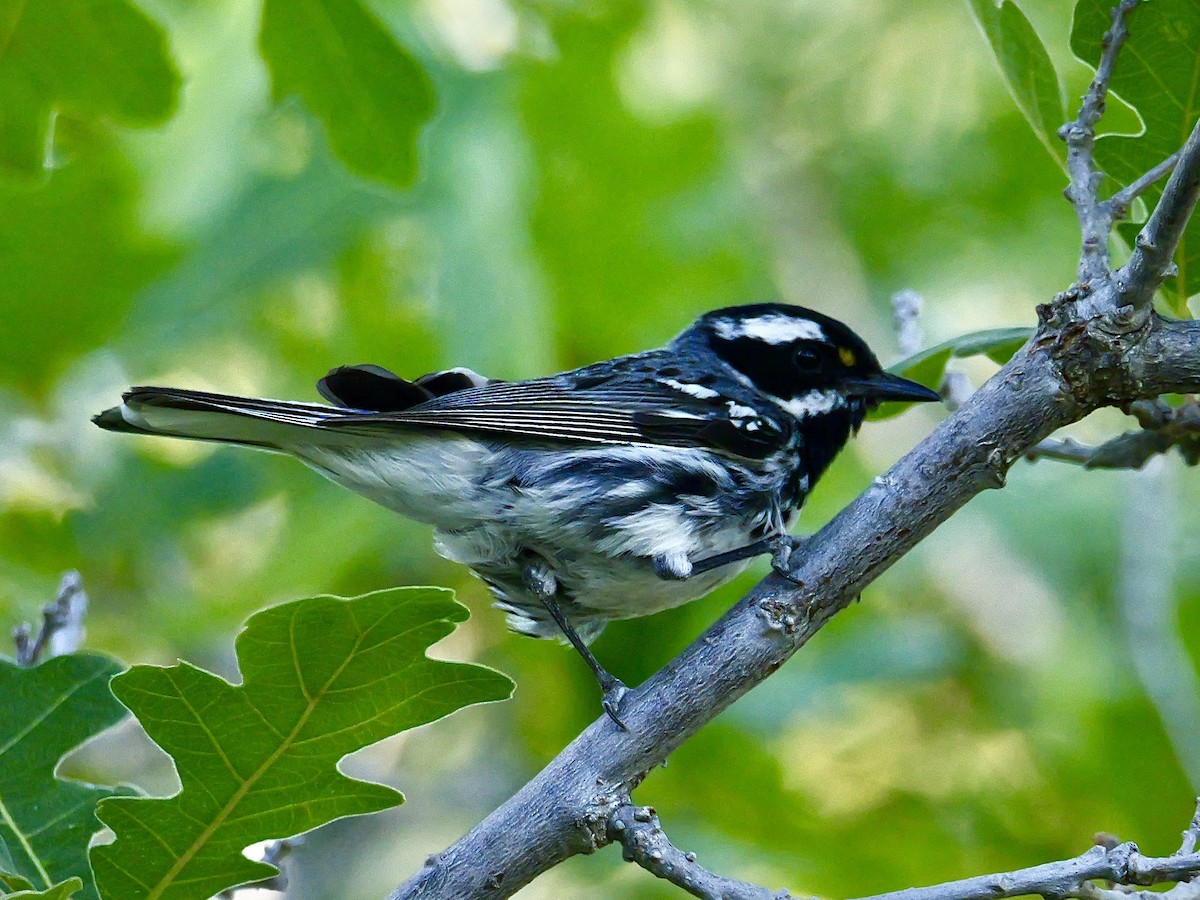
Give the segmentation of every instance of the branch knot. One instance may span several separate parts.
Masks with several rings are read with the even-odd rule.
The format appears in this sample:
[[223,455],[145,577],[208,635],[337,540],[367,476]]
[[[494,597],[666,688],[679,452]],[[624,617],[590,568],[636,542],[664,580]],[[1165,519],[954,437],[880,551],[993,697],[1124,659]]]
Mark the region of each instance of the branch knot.
[[1142,395],[1141,386],[1127,364],[1150,334],[1153,318],[1149,310],[1128,306],[1085,315],[1074,302],[1055,306],[1042,327],[1051,331],[1047,342],[1065,388],[1084,413],[1106,405],[1120,405]]

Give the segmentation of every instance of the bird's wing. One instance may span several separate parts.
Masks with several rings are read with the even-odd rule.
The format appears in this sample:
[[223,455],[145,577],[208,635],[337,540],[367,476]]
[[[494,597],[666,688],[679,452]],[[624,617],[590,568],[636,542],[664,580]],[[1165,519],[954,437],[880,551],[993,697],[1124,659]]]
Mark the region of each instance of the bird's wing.
[[647,444],[704,448],[751,459],[762,459],[780,447],[788,435],[778,419],[721,398],[714,391],[692,388],[693,394],[653,379],[640,378],[623,382],[613,378],[593,384],[569,375],[522,382],[491,382],[450,392],[399,410],[353,413],[323,420],[324,428],[377,432],[416,426],[531,440],[624,445]]
[[317,383],[317,389],[326,400],[341,407],[374,412],[397,412],[446,394],[501,382],[484,377],[464,367],[426,374],[411,382],[378,365],[362,364],[335,368]]

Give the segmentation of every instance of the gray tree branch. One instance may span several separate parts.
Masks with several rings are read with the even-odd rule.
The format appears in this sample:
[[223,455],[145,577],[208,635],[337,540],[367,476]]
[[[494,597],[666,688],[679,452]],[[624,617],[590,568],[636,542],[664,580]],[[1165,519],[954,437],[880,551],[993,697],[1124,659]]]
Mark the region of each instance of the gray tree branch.
[[1185,891],[1156,893],[1152,897],[1180,900],[1184,897],[1196,897],[1195,885],[1186,884],[1186,879],[1200,871],[1200,854],[1190,853],[1155,858],[1143,855],[1133,843],[1122,843],[1110,848],[1098,844],[1076,858],[1036,866],[1007,873],[980,876],[923,888],[914,888],[873,896],[862,900],[990,900],[1031,895],[1047,898],[1082,898],[1086,900],[1100,900],[1109,896],[1129,898],[1129,892],[1106,891],[1089,882],[1101,880],[1124,886],[1150,886],[1174,882]]
[[1121,301],[1136,307],[1149,306],[1156,289],[1172,270],[1171,261],[1194,209],[1200,189],[1200,122],[1197,122],[1182,150],[1165,187],[1163,196],[1138,236],[1134,250],[1129,262],[1118,275],[1121,286]]
[[1142,429],[1123,433],[1097,446],[1088,446],[1069,438],[1059,439],[1049,438],[1034,446],[1026,455],[1031,460],[1046,458],[1081,464],[1086,468],[1140,469],[1154,457],[1176,449],[1189,465],[1200,464],[1200,403],[1191,398],[1176,408],[1159,399],[1138,401],[1130,405],[1128,411],[1139,419]]
[[[1200,392],[1200,323],[1165,321],[1133,299],[1151,296],[1167,272],[1175,246],[1200,192],[1200,139],[1194,134],[1183,150],[1148,226],[1147,248],[1115,279],[1109,271],[1105,249],[1112,224],[1111,211],[1100,207],[1089,144],[1079,142],[1070,192],[1084,231],[1080,283],[1039,308],[1038,332],[1005,366],[869,488],[793,554],[789,576],[769,575],[681,654],[626,697],[621,708],[627,732],[602,715],[510,799],[447,850],[429,857],[424,867],[393,893],[392,898],[503,898],[571,856],[620,841],[631,825],[613,816],[645,776],[708,721],[779,668],[824,625],[896,561],[979,492],[1003,486],[1009,467],[1054,431],[1103,406],[1123,406],[1167,392]],[[1159,860],[1143,857],[1130,844],[1110,850],[1094,850],[1077,859],[1028,870],[1040,877],[1107,878],[1139,884],[1200,873],[1200,856],[1191,854]],[[1091,130],[1102,106],[1112,62],[1123,38],[1115,26],[1101,68],[1078,121]],[[888,895],[913,900],[1011,896],[1031,889],[1000,893],[985,878],[956,883],[958,892]],[[1117,26],[1136,0],[1125,0],[1113,14]],[[1101,243],[1089,241],[1097,221],[1103,225]]]
[[[1099,879],[1125,888],[1175,883],[1175,889],[1150,895],[1146,900],[1188,900],[1200,896],[1200,884],[1190,884],[1183,880],[1200,871],[1200,854],[1195,853],[1199,811],[1185,831],[1180,849],[1169,857],[1147,857],[1133,843],[1099,843],[1078,857],[1017,870],[875,895],[859,900],[987,900],[1034,895],[1061,900],[1066,897],[1093,900],[1129,900],[1130,892],[1101,888],[1091,883]],[[794,895],[718,875],[701,866],[695,854],[681,851],[666,838],[653,807],[638,807],[627,801],[620,803],[610,814],[610,828],[615,831],[625,859],[705,900],[795,900]]]

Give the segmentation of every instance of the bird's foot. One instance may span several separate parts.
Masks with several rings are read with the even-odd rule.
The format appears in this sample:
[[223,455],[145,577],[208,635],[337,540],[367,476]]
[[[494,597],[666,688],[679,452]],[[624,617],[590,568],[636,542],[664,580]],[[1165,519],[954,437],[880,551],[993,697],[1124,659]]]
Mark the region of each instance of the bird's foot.
[[807,542],[807,538],[800,538],[785,534],[782,534],[773,539],[771,549],[773,571],[785,579],[795,584],[802,586],[804,585],[791,574],[790,562],[794,554]]
[[653,557],[652,563],[655,574],[659,579],[667,581],[685,580],[693,574],[693,566],[685,556],[679,555],[664,555]]
[[621,705],[629,690],[625,684],[614,676],[605,671],[606,678],[601,680],[601,686],[603,693],[602,705],[605,712],[612,721],[623,731],[629,730],[619,715]]

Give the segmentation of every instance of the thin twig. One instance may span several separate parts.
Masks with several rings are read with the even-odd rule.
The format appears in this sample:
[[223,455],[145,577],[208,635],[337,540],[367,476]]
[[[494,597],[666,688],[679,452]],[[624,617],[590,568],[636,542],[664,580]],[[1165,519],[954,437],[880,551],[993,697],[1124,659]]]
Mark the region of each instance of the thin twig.
[[1118,221],[1123,219],[1132,203],[1155,183],[1170,173],[1179,161],[1180,151],[1176,151],[1167,158],[1111,197],[1106,202],[1112,221]]
[[608,820],[608,827],[614,839],[622,845],[624,860],[638,864],[656,876],[670,882],[703,900],[789,900],[793,896],[785,890],[774,892],[764,887],[715,874],[697,863],[696,854],[679,850],[666,836],[653,806],[635,806],[626,796],[614,809]]
[[70,571],[63,575],[54,601],[42,608],[43,620],[36,637],[32,637],[32,627],[26,623],[14,629],[13,636],[18,666],[35,666],[45,654],[52,657],[74,652],[82,645],[85,633],[83,624],[87,606],[87,597],[82,586],[82,579],[78,572]]
[[1070,438],[1060,439],[1047,439],[1031,449],[1026,456],[1031,462],[1043,458],[1079,464],[1088,469],[1113,469],[1140,470],[1154,457],[1166,453],[1175,445],[1175,441],[1164,432],[1130,431],[1117,436],[1098,446],[1084,445]]
[[1047,438],[1033,447],[1025,454],[1025,458],[1030,461],[1036,461],[1040,459],[1050,459],[1079,464],[1086,466],[1094,456],[1097,448],[1079,442],[1071,438]]
[[1083,99],[1077,119],[1077,123],[1094,132],[1094,127],[1101,119],[1106,109],[1107,95],[1116,61],[1129,34],[1126,17],[1140,4],[1140,0],[1121,0],[1110,12],[1111,28],[1103,37],[1101,57],[1093,79]]
[[1039,895],[1048,898],[1097,898],[1096,887],[1088,882],[1102,880],[1124,886],[1149,886],[1183,881],[1200,873],[1200,853],[1155,858],[1143,855],[1133,843],[1122,843],[1112,848],[1097,845],[1075,858],[1003,873],[979,876],[927,887],[915,888],[871,896],[859,900],[991,900],[1028,895]]
[[1179,407],[1172,407],[1160,399],[1140,401],[1130,405],[1129,412],[1139,420],[1143,430],[1126,432],[1095,447],[1080,443],[1070,438],[1059,439],[1049,438],[1032,447],[1025,455],[1031,462],[1044,458],[1080,464],[1087,468],[1120,469],[1142,469],[1150,459],[1176,449],[1189,465],[1200,464],[1200,406],[1193,398]]
[[1075,208],[1082,232],[1082,246],[1078,272],[1079,283],[1093,289],[1106,282],[1111,274],[1108,265],[1108,242],[1113,220],[1110,206],[1099,201],[1099,186],[1103,176],[1094,162],[1095,127],[1103,115],[1112,74],[1117,58],[1129,34],[1125,16],[1139,4],[1139,0],[1122,0],[1111,12],[1112,27],[1104,36],[1101,57],[1093,79],[1083,99],[1076,119],[1063,126],[1057,134],[1067,143],[1067,166],[1070,182],[1065,194]]

